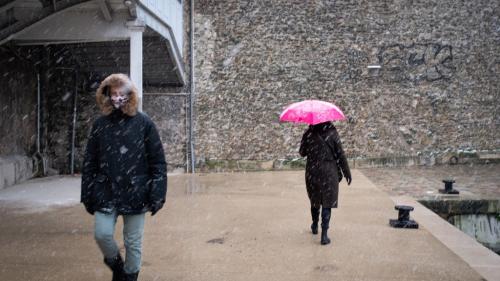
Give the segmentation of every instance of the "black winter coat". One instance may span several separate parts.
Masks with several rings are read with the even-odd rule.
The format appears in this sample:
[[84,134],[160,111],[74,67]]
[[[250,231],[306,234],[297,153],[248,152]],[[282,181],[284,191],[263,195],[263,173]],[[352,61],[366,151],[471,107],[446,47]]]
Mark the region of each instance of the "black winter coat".
[[95,211],[108,212],[114,209],[120,214],[129,215],[143,213],[149,210],[153,204],[163,205],[166,197],[167,186],[166,163],[162,144],[155,126],[149,117],[142,113],[131,116],[125,114],[120,110],[115,110],[111,114],[102,116],[95,121],[92,128],[90,137],[88,141],[82,174],[81,201],[89,209]]
[[[338,199],[339,185],[338,170],[340,168],[345,177],[351,177],[350,171],[337,130],[331,122],[327,122],[308,127],[310,128],[303,135],[299,152],[302,157],[307,157],[306,171],[305,175],[306,179],[306,185],[308,196],[313,207],[338,208]],[[337,164],[337,158],[339,161],[339,168]]]

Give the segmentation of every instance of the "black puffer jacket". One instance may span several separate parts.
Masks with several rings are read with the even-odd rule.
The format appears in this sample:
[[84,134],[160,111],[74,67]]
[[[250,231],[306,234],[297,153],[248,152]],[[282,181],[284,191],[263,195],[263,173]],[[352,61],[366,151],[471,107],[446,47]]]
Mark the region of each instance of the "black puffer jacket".
[[113,110],[110,115],[105,115],[96,120],[93,125],[90,137],[88,141],[82,175],[81,201],[88,209],[95,211],[108,212],[113,209],[120,214],[128,215],[142,213],[150,210],[152,206],[162,206],[165,201],[167,188],[166,163],[162,144],[155,126],[149,117],[142,113],[138,113],[133,116],[128,115],[119,110]]
[[[126,74],[112,74],[103,80],[96,92],[96,101],[103,115],[94,122],[88,142],[82,173],[81,201],[90,213],[97,211],[108,212],[114,209],[120,214],[137,214],[149,211],[156,212],[164,205],[167,188],[166,163],[162,144],[154,124],[148,116],[138,112],[139,99],[137,90]],[[128,101],[118,110],[114,110],[110,97],[111,88],[127,91]]]

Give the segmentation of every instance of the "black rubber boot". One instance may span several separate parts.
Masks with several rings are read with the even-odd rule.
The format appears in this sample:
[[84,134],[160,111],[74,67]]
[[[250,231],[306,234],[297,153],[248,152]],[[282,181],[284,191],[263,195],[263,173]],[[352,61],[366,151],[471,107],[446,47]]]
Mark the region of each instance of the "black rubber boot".
[[124,264],[121,255],[118,253],[114,258],[110,259],[104,258],[104,263],[112,270],[113,274],[112,281],[123,281],[124,275],[125,275],[124,270]]
[[321,245],[326,245],[330,243],[331,242],[328,236],[328,232],[330,219],[331,215],[331,208],[323,208],[322,211],[321,215],[322,219],[321,228],[322,226],[321,241]]
[[320,209],[311,206],[311,212],[312,222],[311,226],[312,234],[318,234],[318,225],[320,213]]
[[137,281],[139,273],[140,272],[136,272],[136,273],[129,274],[125,274],[125,278],[122,280],[127,281]]

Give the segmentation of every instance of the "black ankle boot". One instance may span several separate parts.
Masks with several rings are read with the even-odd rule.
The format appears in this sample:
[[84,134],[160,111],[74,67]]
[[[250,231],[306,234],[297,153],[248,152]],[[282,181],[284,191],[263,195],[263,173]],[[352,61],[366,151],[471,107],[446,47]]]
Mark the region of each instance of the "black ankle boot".
[[140,272],[136,272],[136,273],[129,274],[125,274],[125,278],[122,280],[127,281],[137,281],[139,273]]
[[322,221],[321,228],[322,226],[321,241],[321,245],[326,245],[330,243],[331,242],[328,236],[329,223],[331,215],[331,208],[323,208],[321,213]]
[[320,210],[319,208],[311,207],[311,212],[312,222],[311,226],[312,234],[318,234],[318,224],[319,220]]
[[114,258],[110,259],[104,258],[104,263],[112,270],[113,274],[112,281],[123,281],[124,275],[125,275],[124,270],[124,264],[120,254],[118,253]]
[[321,238],[321,245],[325,245],[330,244],[331,241],[329,237],[328,236],[327,231],[329,230],[325,229],[322,229]]

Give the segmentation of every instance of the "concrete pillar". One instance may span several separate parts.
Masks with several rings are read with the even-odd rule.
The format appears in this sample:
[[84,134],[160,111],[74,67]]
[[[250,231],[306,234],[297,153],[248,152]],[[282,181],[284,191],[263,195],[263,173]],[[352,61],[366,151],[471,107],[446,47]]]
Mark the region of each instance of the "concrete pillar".
[[138,20],[127,22],[127,26],[130,31],[130,78],[137,88],[138,92],[139,100],[139,111],[142,111],[143,84],[143,33],[145,29],[145,24]]

